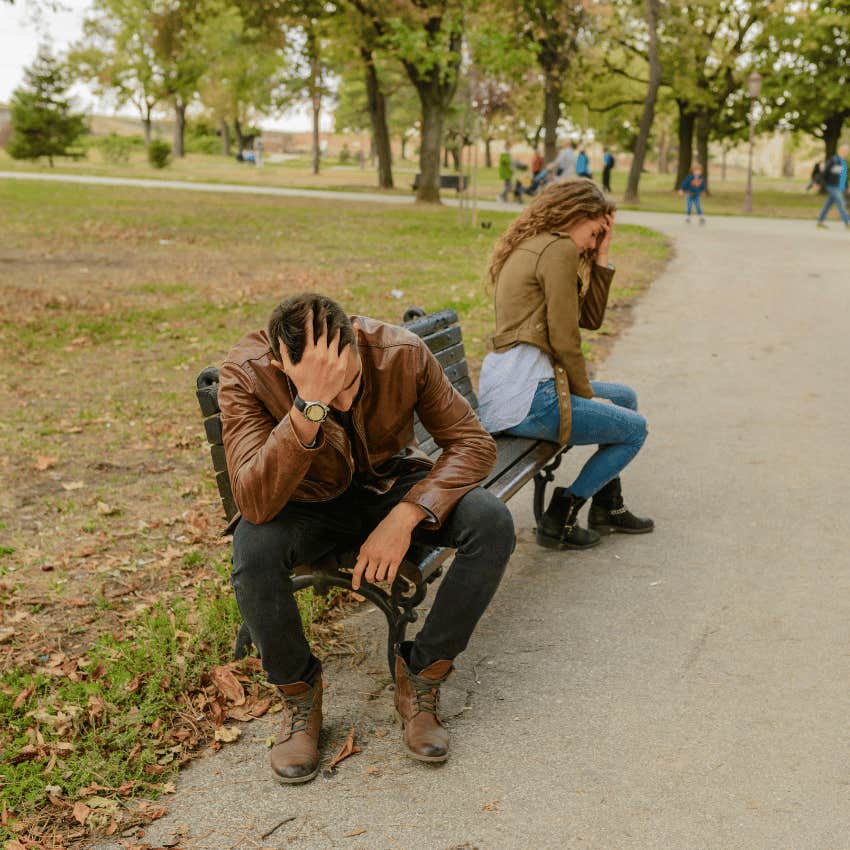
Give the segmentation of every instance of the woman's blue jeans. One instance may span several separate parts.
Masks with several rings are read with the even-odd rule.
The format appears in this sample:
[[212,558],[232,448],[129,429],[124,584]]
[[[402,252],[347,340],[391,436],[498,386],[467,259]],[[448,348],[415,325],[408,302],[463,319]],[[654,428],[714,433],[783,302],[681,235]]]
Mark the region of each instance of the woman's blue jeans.
[[[587,500],[618,475],[640,450],[647,436],[646,420],[637,410],[637,395],[631,388],[623,384],[606,382],[590,382],[595,396],[612,400],[613,405],[571,395],[572,424],[569,445],[600,445],[598,449],[585,464],[577,478],[568,488],[576,496]],[[523,421],[506,432],[511,435],[554,442],[558,442],[560,415],[558,397],[553,378],[539,382],[529,413]]]

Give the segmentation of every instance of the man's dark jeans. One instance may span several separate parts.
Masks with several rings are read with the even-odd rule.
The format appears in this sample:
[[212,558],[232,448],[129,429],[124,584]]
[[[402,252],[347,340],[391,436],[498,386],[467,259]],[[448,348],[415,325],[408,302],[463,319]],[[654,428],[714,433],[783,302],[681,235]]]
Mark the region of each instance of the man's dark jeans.
[[[315,663],[301,625],[291,580],[292,569],[312,562],[332,552],[358,547],[415,483],[429,472],[425,468],[403,475],[389,492],[380,495],[355,483],[339,498],[319,503],[294,502],[286,505],[274,520],[258,526],[242,518],[234,533],[232,582],[238,605],[271,683],[286,684],[303,680]],[[411,666],[417,672],[439,659],[454,659],[466,646],[477,623],[495,593],[515,543],[512,516],[501,500],[479,487],[462,498],[440,529],[435,531],[415,530],[414,540],[458,549],[452,564],[439,587],[430,612],[412,647]]]

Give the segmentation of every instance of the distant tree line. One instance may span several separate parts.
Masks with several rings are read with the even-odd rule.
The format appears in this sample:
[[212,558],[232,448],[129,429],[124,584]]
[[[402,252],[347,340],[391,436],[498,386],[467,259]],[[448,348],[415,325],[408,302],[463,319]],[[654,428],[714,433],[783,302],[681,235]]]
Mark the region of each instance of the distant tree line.
[[[555,157],[561,135],[590,132],[608,145],[634,154],[626,196],[636,200],[646,158],[654,154],[663,173],[675,158],[671,186],[680,184],[693,159],[701,161],[709,178],[709,142],[730,146],[746,137],[750,106],[745,79],[756,68],[765,78],[758,112],[759,130],[794,129],[822,138],[826,155],[834,153],[850,113],[850,0],[611,0],[596,4],[548,0],[193,0],[93,0],[82,38],[64,58],[60,77],[89,81],[99,93],[136,108],[149,146],[154,116],[167,109],[174,117],[173,156],[184,156],[187,108],[198,107],[220,135],[222,154],[244,147],[247,126],[296,105],[308,105],[313,127],[312,162],[315,173],[320,167],[319,125],[322,112],[333,109],[337,130],[368,132],[380,187],[393,186],[392,137],[400,141],[403,157],[413,136],[419,140],[419,201],[438,201],[440,169],[460,166],[465,146],[482,139],[489,166],[493,140],[511,137],[542,148],[547,161]],[[28,91],[32,108],[33,78],[15,96]]]

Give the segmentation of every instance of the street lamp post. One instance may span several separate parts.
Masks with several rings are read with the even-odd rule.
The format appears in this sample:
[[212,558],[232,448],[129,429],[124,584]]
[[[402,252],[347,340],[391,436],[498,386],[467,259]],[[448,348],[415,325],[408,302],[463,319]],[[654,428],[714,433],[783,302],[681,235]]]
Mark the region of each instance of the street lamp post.
[[748,95],[750,99],[749,118],[749,148],[747,180],[744,211],[747,213],[752,213],[752,183],[755,113],[755,103],[760,94],[763,78],[755,69],[747,78]]

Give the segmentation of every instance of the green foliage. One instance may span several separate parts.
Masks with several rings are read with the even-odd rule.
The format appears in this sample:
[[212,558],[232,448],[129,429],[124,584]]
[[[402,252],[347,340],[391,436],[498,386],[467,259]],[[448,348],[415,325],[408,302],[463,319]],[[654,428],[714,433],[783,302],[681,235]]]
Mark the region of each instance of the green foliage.
[[787,4],[767,22],[756,46],[756,63],[764,73],[762,128],[769,129],[785,126],[811,133],[826,140],[828,151],[833,153],[844,123],[850,116],[850,38],[847,33],[850,16],[850,0],[809,0],[798,4]]
[[193,153],[216,154],[220,152],[221,148],[221,141],[215,131],[210,125],[203,122],[191,122],[187,125],[185,145],[187,152]]
[[155,139],[150,142],[147,155],[149,163],[153,167],[159,169],[163,169],[169,164],[171,152],[171,145],[163,140]]
[[55,60],[47,48],[42,47],[32,66],[26,69],[24,85],[14,91],[11,101],[11,122],[13,131],[7,146],[8,153],[14,158],[35,160],[46,156],[52,166],[54,157],[71,155],[77,153],[72,149],[86,130],[84,116],[73,112],[67,92],[70,83],[66,69]]
[[113,132],[99,140],[99,146],[103,156],[107,161],[113,164],[123,164],[128,162],[130,154],[136,146],[132,137],[119,135]]

